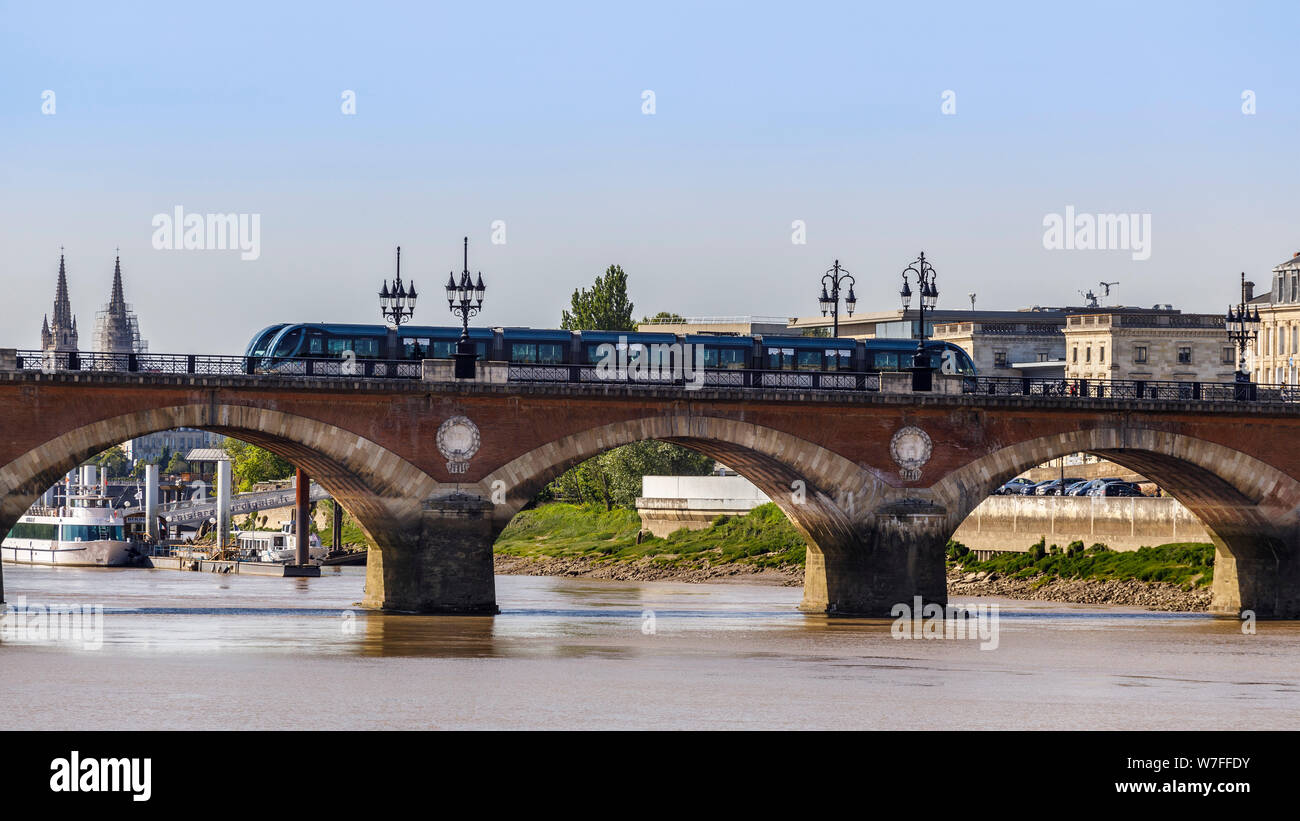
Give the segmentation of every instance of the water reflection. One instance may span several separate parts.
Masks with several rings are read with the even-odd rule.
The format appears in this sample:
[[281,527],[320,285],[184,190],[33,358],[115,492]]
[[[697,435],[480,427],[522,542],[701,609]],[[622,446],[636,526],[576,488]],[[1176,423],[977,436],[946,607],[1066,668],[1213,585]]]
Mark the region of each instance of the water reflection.
[[[1126,727],[1183,728],[1191,714],[1199,727],[1300,728],[1300,689],[1293,662],[1300,645],[1300,622],[1259,622],[1256,635],[1244,635],[1238,621],[1202,615],[1000,600],[1000,644],[989,652],[977,640],[898,640],[891,619],[837,619],[798,612],[800,589],[730,584],[631,583],[543,577],[497,577],[499,616],[389,616],[358,608],[365,568],[330,568],[316,579],[288,579],[151,570],[5,567],[9,602],[102,605],[104,637],[100,649],[5,640],[0,648],[0,685],[6,695],[8,728],[293,726],[307,719],[313,727],[869,728]],[[104,693],[143,693],[104,709]]]

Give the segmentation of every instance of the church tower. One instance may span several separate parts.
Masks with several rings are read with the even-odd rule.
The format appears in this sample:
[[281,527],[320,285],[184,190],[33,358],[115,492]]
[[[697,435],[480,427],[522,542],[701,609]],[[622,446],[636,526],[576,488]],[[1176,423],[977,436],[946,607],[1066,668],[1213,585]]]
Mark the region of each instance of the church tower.
[[147,346],[140,338],[137,317],[125,300],[120,265],[120,255],[116,260],[109,302],[97,315],[94,337],[94,351],[108,353],[143,353]]
[[64,257],[61,253],[53,312],[53,322],[51,323],[48,315],[43,319],[42,336],[42,348],[45,353],[56,352],[72,352],[78,350],[78,341],[76,319],[71,310],[66,277]]

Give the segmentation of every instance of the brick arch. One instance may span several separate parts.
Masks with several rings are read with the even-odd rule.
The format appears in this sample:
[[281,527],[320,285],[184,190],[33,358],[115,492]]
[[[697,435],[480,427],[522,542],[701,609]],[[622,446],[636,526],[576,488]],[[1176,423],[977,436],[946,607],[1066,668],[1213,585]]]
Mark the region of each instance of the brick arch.
[[[573,466],[612,448],[645,440],[664,441],[690,448],[719,460],[750,480],[777,504],[809,542],[810,553],[817,554],[854,542],[857,519],[875,503],[884,489],[874,474],[840,455],[807,440],[774,429],[732,419],[692,415],[646,417],[607,424],[558,439],[515,458],[482,479],[480,485],[486,497],[498,481],[505,483],[506,501],[494,507],[501,528],[557,476]],[[797,479],[804,482],[802,498],[794,494],[792,485]]]
[[1025,470],[1070,453],[1092,452],[1154,480],[1200,519],[1216,545],[1213,611],[1236,614],[1243,599],[1273,614],[1290,612],[1276,568],[1293,563],[1300,526],[1300,482],[1277,468],[1247,454],[1210,441],[1170,431],[1126,426],[1122,427],[1084,429],[1035,438],[1001,448],[947,475],[932,488],[936,496],[948,508],[948,531],[953,533],[966,517],[995,487]]
[[357,434],[308,417],[241,405],[192,404],[150,409],[104,419],[75,428],[45,442],[0,467],[0,533],[7,532],[42,492],[79,464],[102,450],[137,436],[178,427],[190,427],[216,432],[256,444],[303,468],[350,512],[371,536],[382,543],[392,522],[418,517],[420,502],[437,483],[403,458]]

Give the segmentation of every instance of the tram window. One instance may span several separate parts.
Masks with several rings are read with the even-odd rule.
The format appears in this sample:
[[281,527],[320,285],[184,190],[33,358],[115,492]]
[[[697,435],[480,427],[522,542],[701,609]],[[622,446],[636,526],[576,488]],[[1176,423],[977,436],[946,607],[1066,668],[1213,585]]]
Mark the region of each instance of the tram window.
[[815,350],[810,351],[802,350],[797,353],[796,360],[796,366],[798,370],[821,370],[823,363],[823,355],[821,351]]
[[431,349],[429,338],[402,338],[403,352],[403,358],[410,360],[425,358]]
[[873,352],[873,358],[874,370],[879,371],[897,371],[899,368],[899,358],[897,352]]
[[327,351],[331,356],[336,357],[341,356],[345,351],[352,350],[352,340],[345,338],[332,336],[327,341]]
[[302,339],[302,329],[298,328],[286,334],[276,346],[272,356],[281,357],[285,357],[294,355]]
[[[431,348],[432,354],[430,358],[439,359],[449,359],[455,354],[457,345],[457,340],[432,340],[432,344]],[[486,360],[486,342],[476,342],[475,344],[478,360]]]
[[563,362],[563,345],[554,343],[511,343],[511,362],[526,363],[557,364]]
[[835,349],[825,351],[826,359],[826,370],[851,370],[852,366],[852,351],[844,349]]
[[745,359],[746,350],[738,348],[728,348],[704,347],[704,367],[712,369],[718,368],[723,369],[742,369],[746,368]]
[[360,339],[350,340],[352,344],[352,349],[358,358],[379,358],[380,354],[380,344],[379,340],[372,338],[358,338]]
[[790,348],[767,348],[768,368],[772,370],[788,370],[794,368],[794,349]]

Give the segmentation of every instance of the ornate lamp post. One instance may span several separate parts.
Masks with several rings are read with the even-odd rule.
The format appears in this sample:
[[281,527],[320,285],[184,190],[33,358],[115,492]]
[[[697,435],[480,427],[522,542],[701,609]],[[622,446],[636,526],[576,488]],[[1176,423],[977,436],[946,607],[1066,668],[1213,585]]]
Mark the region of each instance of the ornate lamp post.
[[418,295],[413,281],[408,290],[402,281],[400,273],[400,247],[398,245],[396,259],[396,275],[390,288],[389,283],[385,280],[378,295],[380,300],[381,313],[389,326],[387,344],[388,349],[387,358],[391,360],[398,359],[398,330],[403,322],[409,322],[413,316]]
[[1238,399],[1248,399],[1251,392],[1250,375],[1246,369],[1246,352],[1248,345],[1258,339],[1261,322],[1257,307],[1252,309],[1248,304],[1245,274],[1241,273],[1241,300],[1237,306],[1229,306],[1225,319],[1225,327],[1229,340],[1237,346],[1239,354],[1237,371],[1235,375],[1237,386],[1236,394]]
[[854,292],[855,278],[846,270],[842,268],[836,259],[832,268],[827,270],[823,277],[823,286],[819,301],[820,306],[823,316],[830,314],[833,318],[833,337],[838,337],[838,324],[841,283],[845,281],[849,283],[848,294],[844,301],[848,316],[852,317],[856,304],[856,298]]
[[476,373],[476,350],[468,335],[468,319],[480,312],[485,292],[485,287],[480,270],[476,283],[471,281],[468,265],[468,238],[464,237],[464,266],[458,283],[453,272],[449,274],[449,278],[445,289],[450,311],[462,318],[462,331],[454,357],[456,378],[474,378]]
[[934,309],[937,302],[938,294],[936,280],[936,272],[921,252],[917,260],[913,261],[902,273],[903,285],[900,292],[904,313],[909,309],[913,293],[908,280],[909,273],[915,276],[919,298],[919,337],[918,348],[913,361],[913,391],[929,391],[931,387],[931,371],[925,343],[928,336],[926,322],[926,311]]

